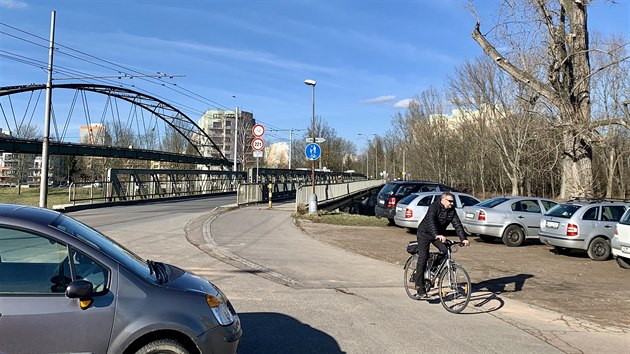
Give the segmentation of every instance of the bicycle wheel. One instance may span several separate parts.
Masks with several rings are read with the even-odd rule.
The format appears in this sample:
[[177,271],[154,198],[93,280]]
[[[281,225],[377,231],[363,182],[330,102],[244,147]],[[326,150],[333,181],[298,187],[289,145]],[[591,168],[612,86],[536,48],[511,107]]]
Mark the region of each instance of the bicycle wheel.
[[469,275],[462,266],[454,262],[451,263],[450,272],[448,267],[444,268],[439,277],[439,292],[440,302],[446,310],[452,313],[459,313],[463,311],[469,302],[471,294],[471,283]]
[[407,294],[411,299],[417,300],[416,296],[417,292],[415,288],[415,282],[413,278],[416,270],[418,257],[417,255],[412,255],[406,262],[404,268],[404,287]]

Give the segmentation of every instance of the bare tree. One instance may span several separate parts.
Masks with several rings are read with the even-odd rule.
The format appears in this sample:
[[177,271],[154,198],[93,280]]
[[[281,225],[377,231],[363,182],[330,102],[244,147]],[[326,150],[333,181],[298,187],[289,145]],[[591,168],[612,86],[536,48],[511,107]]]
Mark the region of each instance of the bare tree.
[[[12,155],[11,168],[10,172],[13,180],[17,188],[17,194],[20,195],[22,183],[27,181],[29,175],[29,171],[33,168],[34,155],[16,153]],[[15,137],[21,139],[35,139],[39,138],[38,127],[30,124],[22,124],[15,129]]]
[[[505,38],[494,37],[495,45],[487,39],[487,35],[481,32],[479,19],[471,36],[489,57],[501,68],[521,83],[527,86],[547,100],[555,109],[556,115],[552,121],[558,129],[561,143],[562,182],[559,197],[562,198],[573,195],[593,195],[593,172],[592,168],[593,148],[592,131],[605,124],[619,124],[627,126],[627,122],[619,118],[610,119],[605,121],[591,121],[591,74],[589,34],[587,28],[587,13],[588,1],[572,0],[535,0],[531,2],[523,2],[516,0],[504,0],[504,6],[507,10],[502,12],[501,16],[516,16],[518,21],[507,21],[496,27],[505,29]],[[547,66],[546,78],[535,70],[527,70],[515,60],[511,60],[510,53],[500,53],[497,48],[504,45],[511,49],[519,50],[513,45],[519,41],[515,38],[536,38],[534,45],[541,49],[545,45],[548,51],[538,60]],[[535,22],[531,23],[529,34],[523,32],[524,26],[510,32],[509,28],[522,23],[522,18],[535,18]],[[615,62],[610,62],[601,69],[615,65]],[[537,22],[543,26],[537,27]]]

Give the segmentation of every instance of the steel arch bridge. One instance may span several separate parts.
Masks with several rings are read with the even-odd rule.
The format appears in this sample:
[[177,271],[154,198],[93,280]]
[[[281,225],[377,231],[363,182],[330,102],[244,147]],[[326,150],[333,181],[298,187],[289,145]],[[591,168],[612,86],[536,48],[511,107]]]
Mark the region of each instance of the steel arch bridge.
[[[202,163],[208,165],[219,165],[228,166],[232,163],[227,160],[221,150],[205,131],[184,113],[170,104],[158,98],[127,88],[108,85],[80,83],[70,83],[68,84],[53,84],[51,89],[67,89],[81,91],[87,91],[121,99],[145,110],[159,118],[184,138],[199,156],[195,156],[149,150],[103,147],[92,145],[51,142],[51,152],[62,155],[75,155],[116,157],[175,162],[196,163]],[[14,152],[41,153],[36,140],[23,140],[0,137],[0,150]],[[33,92],[46,89],[46,84],[32,84],[27,85],[0,87],[0,97],[27,92]],[[204,157],[202,151],[202,146],[210,146],[219,153],[220,158]]]

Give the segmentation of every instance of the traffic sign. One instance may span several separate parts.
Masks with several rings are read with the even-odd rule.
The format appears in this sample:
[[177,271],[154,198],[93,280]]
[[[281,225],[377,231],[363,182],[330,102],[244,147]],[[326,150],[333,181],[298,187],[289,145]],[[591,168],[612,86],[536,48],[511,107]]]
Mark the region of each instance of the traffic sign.
[[256,137],[261,137],[264,135],[265,131],[265,129],[263,125],[259,124],[255,124],[252,128],[253,135]]
[[253,150],[258,151],[263,150],[264,146],[264,140],[258,137],[257,137],[253,139],[251,145],[253,149]]
[[[315,139],[315,143],[322,143],[326,141],[326,139],[324,138],[316,137]],[[310,143],[313,142],[313,138],[307,138],[305,139],[306,143]]]
[[253,151],[253,157],[258,158],[262,158],[264,156],[264,152],[260,150],[257,150]]
[[321,154],[321,149],[319,145],[315,143],[311,143],[306,146],[305,151],[306,158],[309,160],[318,160]]

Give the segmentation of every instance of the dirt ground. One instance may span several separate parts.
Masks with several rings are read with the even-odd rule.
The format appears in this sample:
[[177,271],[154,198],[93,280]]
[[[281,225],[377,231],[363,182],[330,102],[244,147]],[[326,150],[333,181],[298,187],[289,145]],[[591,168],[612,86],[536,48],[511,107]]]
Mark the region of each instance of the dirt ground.
[[[465,267],[471,277],[473,288],[482,291],[489,291],[500,297],[511,298],[580,319],[584,319],[600,325],[620,327],[630,331],[630,270],[621,269],[614,260],[596,262],[589,259],[585,252],[573,251],[566,255],[557,255],[552,252],[550,247],[537,242],[528,241],[523,247],[508,247],[499,241],[487,243],[476,237],[470,237],[471,246],[459,249],[454,258]],[[415,234],[398,227],[368,227],[342,226],[311,222],[307,220],[299,220],[298,225],[308,234],[318,240],[353,252],[401,266],[401,283],[404,263],[409,256],[406,252],[407,242],[416,238]]]

